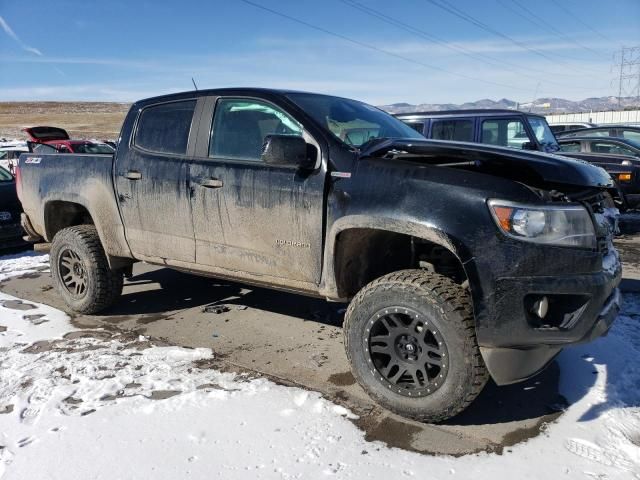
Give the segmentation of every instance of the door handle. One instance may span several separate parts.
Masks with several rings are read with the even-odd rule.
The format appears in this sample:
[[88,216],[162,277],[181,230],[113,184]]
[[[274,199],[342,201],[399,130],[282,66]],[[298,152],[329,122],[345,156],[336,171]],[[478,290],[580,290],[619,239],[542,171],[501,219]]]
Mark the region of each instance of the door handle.
[[201,186],[207,188],[220,188],[224,185],[223,184],[222,180],[215,178],[211,178],[203,180],[198,184]]
[[131,171],[126,172],[123,176],[128,179],[133,180],[140,180],[142,177],[141,173],[137,171],[129,170]]

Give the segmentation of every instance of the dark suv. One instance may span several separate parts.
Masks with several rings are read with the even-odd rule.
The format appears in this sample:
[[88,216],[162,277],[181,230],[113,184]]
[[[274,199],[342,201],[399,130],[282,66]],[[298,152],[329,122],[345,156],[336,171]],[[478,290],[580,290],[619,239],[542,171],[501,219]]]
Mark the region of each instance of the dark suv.
[[[397,114],[398,118],[429,139],[489,144],[521,150],[531,150],[557,154],[586,161],[605,169],[615,181],[618,192],[615,199],[619,209],[637,208],[640,195],[640,187],[636,183],[636,178],[640,178],[640,167],[632,163],[621,164],[620,155],[612,155],[605,152],[586,155],[582,152],[562,151],[556,138],[543,116],[512,110],[475,109],[477,110],[457,110],[437,112],[421,112]],[[592,132],[600,129],[587,129],[583,132]],[[624,175],[625,181],[621,183],[620,174]]]
[[487,109],[477,110],[456,110],[440,112],[421,112],[397,114],[398,118],[429,139],[480,143],[526,150],[537,150],[547,152],[557,152],[559,148],[555,137],[543,116],[512,110]]

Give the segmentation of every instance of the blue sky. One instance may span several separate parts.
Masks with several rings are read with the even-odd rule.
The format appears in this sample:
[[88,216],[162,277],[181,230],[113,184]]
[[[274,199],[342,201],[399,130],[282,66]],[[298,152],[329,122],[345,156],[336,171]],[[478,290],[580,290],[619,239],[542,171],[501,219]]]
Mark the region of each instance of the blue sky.
[[240,0],[213,1],[57,0],[0,0],[0,100],[91,100],[130,101],[159,94],[192,89],[192,75],[201,89],[228,86],[258,86],[299,89],[347,96],[378,104],[397,102],[461,102],[487,98],[508,98],[523,102],[550,95],[576,100],[592,96],[617,95],[613,54],[623,46],[640,45],[640,0],[593,1],[577,0],[333,0],[248,0],[292,18],[286,18]]

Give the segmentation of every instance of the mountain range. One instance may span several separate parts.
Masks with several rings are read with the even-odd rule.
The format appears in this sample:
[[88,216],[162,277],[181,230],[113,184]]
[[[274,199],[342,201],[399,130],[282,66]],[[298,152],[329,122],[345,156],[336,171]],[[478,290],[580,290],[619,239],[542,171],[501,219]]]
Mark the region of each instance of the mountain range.
[[442,111],[460,109],[518,109],[542,114],[565,113],[574,113],[596,111],[605,111],[625,109],[640,109],[640,100],[636,97],[623,97],[619,105],[617,97],[610,96],[606,97],[593,97],[578,101],[573,101],[560,98],[539,98],[532,102],[520,103],[504,98],[499,100],[483,99],[473,102],[468,102],[461,104],[446,104],[424,103],[419,104],[397,103],[379,106],[384,110],[393,113],[402,113],[424,111]]

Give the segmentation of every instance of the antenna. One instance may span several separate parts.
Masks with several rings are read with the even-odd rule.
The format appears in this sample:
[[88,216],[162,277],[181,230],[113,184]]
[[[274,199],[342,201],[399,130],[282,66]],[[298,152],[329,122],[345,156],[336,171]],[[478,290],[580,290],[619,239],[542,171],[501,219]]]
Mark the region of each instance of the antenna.
[[196,91],[198,91],[198,88],[195,81],[193,77],[191,79],[193,84]]

